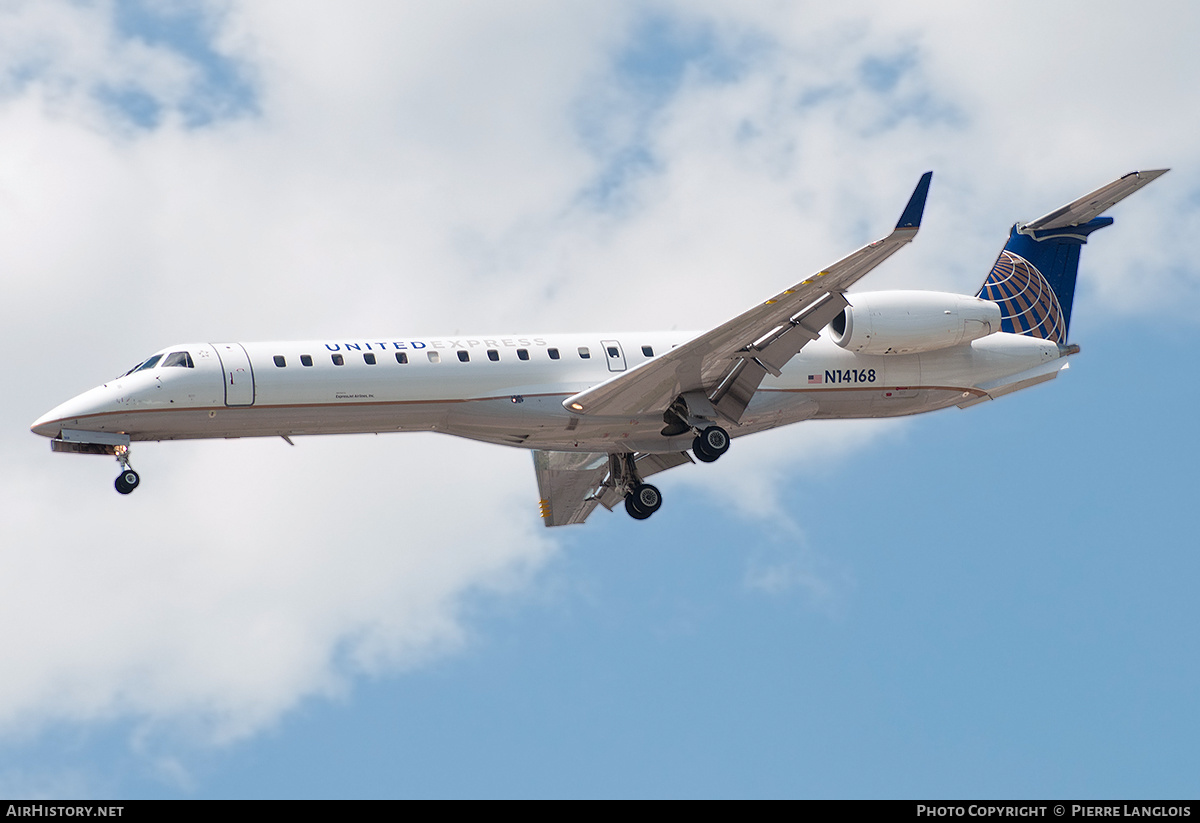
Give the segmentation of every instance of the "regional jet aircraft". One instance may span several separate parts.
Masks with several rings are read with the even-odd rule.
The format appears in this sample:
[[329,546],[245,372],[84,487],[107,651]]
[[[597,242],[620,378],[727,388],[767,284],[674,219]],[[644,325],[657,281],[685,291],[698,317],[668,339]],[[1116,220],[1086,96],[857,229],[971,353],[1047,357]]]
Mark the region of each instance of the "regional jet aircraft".
[[1114,222],[1100,214],[1168,170],[1133,172],[1032,222],[1016,224],[977,296],[911,290],[846,294],[849,287],[913,239],[919,228],[932,174],[923,175],[892,233],[774,295],[727,322],[703,333],[591,334],[368,338],[262,343],[185,343],[164,348],[124,374],[51,409],[31,426],[58,452],[114,455],[121,467],[116,490],[129,495],[140,482],[128,459],[132,441],[273,436],[284,438],[320,434],[434,431],[531,450],[545,525],[581,524],[599,504],[610,510],[622,503],[632,517],[644,520],[660,508],[662,496],[645,478],[685,463],[715,461],[728,449],[732,438],[805,420],[901,416],[956,406],[965,408],[1054,378],[1079,347],[1067,342],[1080,251],[1091,233]]

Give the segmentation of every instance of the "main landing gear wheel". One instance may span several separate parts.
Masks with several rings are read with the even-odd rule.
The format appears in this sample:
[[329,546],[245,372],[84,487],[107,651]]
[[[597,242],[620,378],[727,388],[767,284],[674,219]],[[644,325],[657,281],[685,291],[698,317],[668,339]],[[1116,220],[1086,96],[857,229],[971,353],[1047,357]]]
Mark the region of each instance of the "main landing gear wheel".
[[648,484],[640,484],[625,497],[625,506],[627,511],[633,519],[643,520],[649,517],[661,507],[662,503],[661,493],[656,487]]
[[124,495],[130,494],[140,484],[140,478],[136,471],[130,469],[126,469],[117,477],[114,485],[117,491]]
[[730,437],[724,429],[718,426],[711,426],[700,431],[693,442],[693,455],[702,462],[710,463],[715,461],[728,450],[730,443]]

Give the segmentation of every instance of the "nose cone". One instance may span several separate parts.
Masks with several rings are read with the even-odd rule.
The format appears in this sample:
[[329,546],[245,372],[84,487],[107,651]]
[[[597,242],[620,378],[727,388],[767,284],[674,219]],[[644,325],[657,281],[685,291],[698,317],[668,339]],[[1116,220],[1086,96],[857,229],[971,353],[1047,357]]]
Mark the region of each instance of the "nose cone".
[[37,419],[31,426],[31,432],[50,438],[57,438],[62,428],[89,430],[102,428],[100,421],[105,414],[117,410],[112,390],[106,384],[79,395],[52,409]]
[[57,414],[61,407],[57,407],[38,418],[31,426],[31,431],[36,434],[51,438],[56,437],[61,429]]

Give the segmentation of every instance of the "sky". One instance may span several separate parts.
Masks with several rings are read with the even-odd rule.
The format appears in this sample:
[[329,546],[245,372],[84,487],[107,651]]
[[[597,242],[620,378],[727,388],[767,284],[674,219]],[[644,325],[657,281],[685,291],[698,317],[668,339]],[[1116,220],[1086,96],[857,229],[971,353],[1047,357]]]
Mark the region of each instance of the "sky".
[[[1050,4],[687,2],[89,2],[0,0],[0,341],[6,354],[0,443],[10,462],[0,496],[0,796],[62,798],[537,797],[1194,798],[1200,738],[1195,474],[1200,277],[1185,244],[1200,231],[1199,7],[1185,2]],[[920,237],[858,286],[976,292],[1015,221],[1033,219],[1131,170],[1172,167],[1172,172],[1111,210],[1116,222],[1084,248],[1070,338],[1083,349],[1058,380],[993,402],[901,420],[806,423],[736,441],[721,461],[660,474],[664,508],[644,523],[599,509],[583,527],[543,529],[529,454],[433,434],[137,444],[138,492],[117,496],[111,459],[54,454],[28,427],[43,412],[175,342],[709,328],[890,230],[921,173],[935,171]]]

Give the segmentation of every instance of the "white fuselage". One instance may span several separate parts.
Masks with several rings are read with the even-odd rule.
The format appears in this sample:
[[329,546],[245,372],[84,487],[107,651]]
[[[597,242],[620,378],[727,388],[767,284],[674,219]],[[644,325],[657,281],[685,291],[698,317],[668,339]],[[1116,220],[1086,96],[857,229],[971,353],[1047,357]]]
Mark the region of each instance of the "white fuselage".
[[[408,431],[438,431],[493,443],[560,451],[664,453],[689,449],[693,435],[662,436],[663,414],[613,418],[575,414],[562,406],[565,399],[662,354],[695,335],[659,332],[640,334],[374,339],[228,344],[193,343],[164,348],[162,361],[112,380],[53,409],[33,424],[35,433],[57,438],[62,430],[127,434],[132,441]],[[1054,342],[997,332],[969,343],[917,354],[863,355],[844,350],[824,336],[801,350],[776,377],[767,376],[739,422],[727,426],[733,437],[807,419],[891,417],[935,410],[987,395],[987,388],[1060,358],[1064,353]],[[177,352],[188,352],[190,365],[162,365]]]

